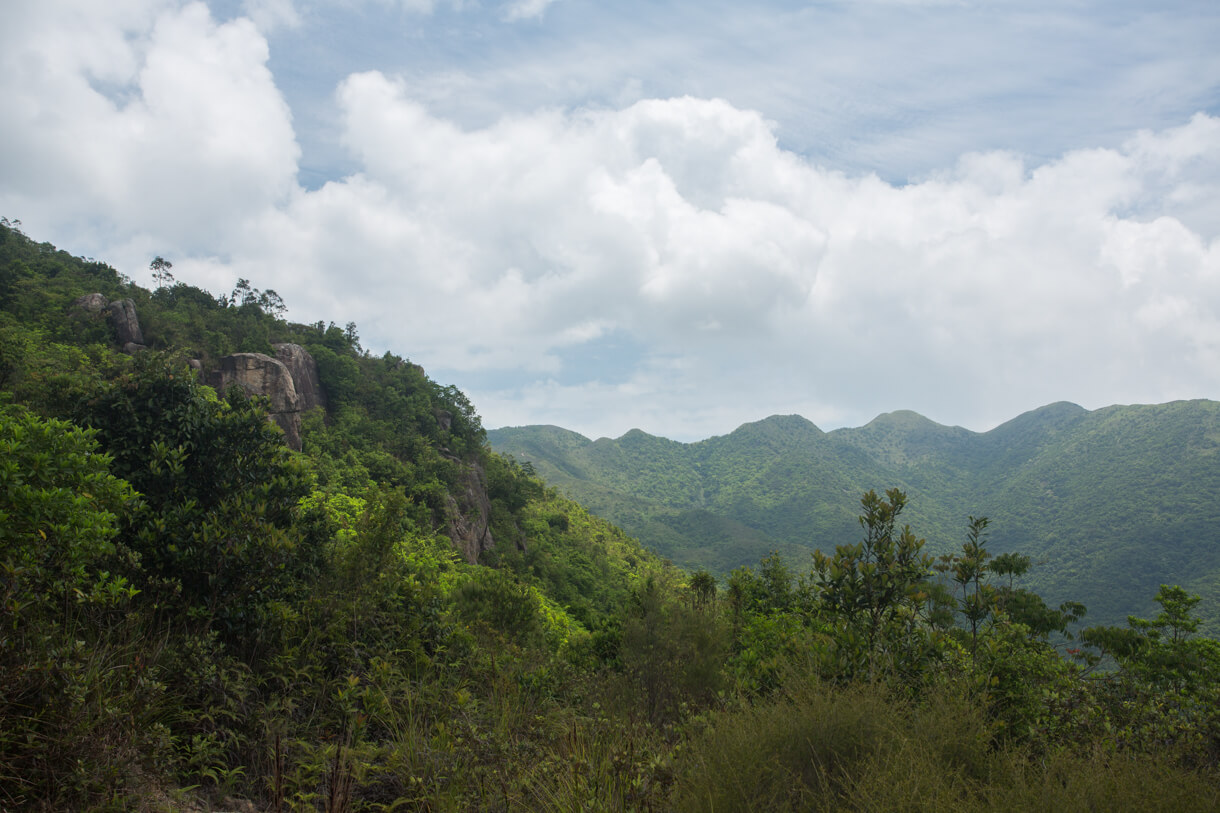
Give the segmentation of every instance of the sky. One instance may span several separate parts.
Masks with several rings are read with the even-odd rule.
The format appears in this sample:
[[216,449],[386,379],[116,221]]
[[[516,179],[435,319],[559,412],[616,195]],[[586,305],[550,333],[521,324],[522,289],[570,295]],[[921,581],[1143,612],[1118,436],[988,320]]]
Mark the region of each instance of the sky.
[[488,428],[553,423],[597,439],[634,429],[689,442],[774,414],[802,414],[825,429],[862,425],[883,412],[911,408],[940,423],[984,431],[1029,409],[1064,399],[1088,408],[1220,396],[1220,4],[1212,0],[833,0],[822,2],[515,0],[42,0],[8,4],[0,37],[0,212],[36,239],[106,263],[151,288],[150,259],[165,256],[179,281],[226,294],[240,277],[283,296],[292,321],[354,323],[368,352],[403,355],[469,395]]

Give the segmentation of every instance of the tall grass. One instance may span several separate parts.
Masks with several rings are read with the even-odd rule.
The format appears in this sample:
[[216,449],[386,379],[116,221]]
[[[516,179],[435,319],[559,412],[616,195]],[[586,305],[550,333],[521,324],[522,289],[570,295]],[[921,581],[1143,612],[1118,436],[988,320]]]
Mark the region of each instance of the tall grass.
[[779,696],[722,714],[679,762],[673,810],[715,813],[758,810],[777,811],[1214,811],[1220,809],[1220,784],[1215,776],[1174,767],[1165,760],[1086,747],[1079,753],[1064,749],[1039,759],[1013,747],[995,747],[982,706],[951,687],[938,687],[917,701],[902,700],[880,684],[837,688],[804,680]]

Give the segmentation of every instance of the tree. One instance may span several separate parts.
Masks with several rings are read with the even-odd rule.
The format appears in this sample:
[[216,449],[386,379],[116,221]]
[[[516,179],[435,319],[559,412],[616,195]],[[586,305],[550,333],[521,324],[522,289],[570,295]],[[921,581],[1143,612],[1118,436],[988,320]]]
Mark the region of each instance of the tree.
[[257,304],[257,294],[256,290],[252,288],[248,279],[240,278],[228,298],[228,305],[237,307],[249,304]]
[[[1056,610],[1047,606],[1041,597],[1032,591],[1015,587],[1015,578],[1026,573],[1030,566],[1030,557],[1017,553],[1007,553],[993,558],[986,546],[986,529],[990,523],[986,517],[976,518],[970,515],[966,541],[960,554],[941,556],[936,571],[950,574],[957,591],[955,610],[964,618],[970,634],[970,651],[972,656],[977,654],[984,622],[990,616],[999,624],[1015,623],[1023,626],[1027,635],[1045,640],[1054,631],[1070,639],[1068,625],[1080,620],[1086,612],[1084,605],[1071,601],[1065,602]],[[1008,576],[1008,583],[997,587],[986,582],[993,576]]]
[[668,585],[650,575],[637,590],[631,614],[623,623],[620,656],[626,674],[650,721],[657,725],[676,719],[683,703],[700,704],[710,702],[721,687],[723,659],[727,646],[727,638],[716,614],[700,612],[672,599]]
[[1010,621],[1025,625],[1033,635],[1045,639],[1052,633],[1058,633],[1071,640],[1073,636],[1068,630],[1069,625],[1079,622],[1087,612],[1085,605],[1075,601],[1064,601],[1057,610],[1048,606],[1040,595],[1030,590],[1015,587],[1015,579],[1026,574],[1032,565],[1028,556],[1013,551],[995,557],[986,564],[986,570],[999,577],[1008,576],[1008,583],[992,589],[992,599],[993,609],[1004,613]]
[[127,515],[123,538],[140,556],[149,576],[178,586],[170,593],[228,639],[252,646],[265,631],[260,614],[265,605],[283,594],[300,575],[316,567],[316,551],[304,545],[294,526],[297,502],[309,492],[309,480],[283,444],[283,437],[268,421],[260,405],[235,388],[226,400],[218,399],[196,383],[190,369],[171,358],[149,352],[136,357],[126,375],[102,386],[81,406],[80,421],[96,429],[100,440],[113,457],[112,471],[129,481],[143,495],[143,506]]
[[175,280],[170,270],[174,266],[171,262],[158,255],[152,261],[149,266],[152,273],[153,280],[157,283],[158,290],[166,286],[170,286],[174,284]]
[[985,530],[990,521],[985,517],[977,518],[970,516],[966,542],[961,556],[956,558],[953,564],[953,579],[961,591],[961,611],[969,626],[971,637],[971,655],[975,653],[977,647],[979,626],[991,612],[994,606],[994,592],[990,586],[983,583],[988,568],[986,564],[991,555],[986,549],[986,537]]
[[1192,616],[1193,609],[1201,600],[1200,596],[1189,594],[1179,586],[1162,585],[1154,599],[1163,609],[1152,619],[1128,617],[1128,628],[1106,627],[1092,627],[1083,631],[1081,637],[1084,642],[1111,656],[1126,670],[1153,682],[1180,681],[1192,676],[1200,667],[1200,649],[1190,637],[1197,630],[1200,620]]
[[287,310],[286,306],[279,294],[274,289],[266,289],[259,294],[258,299],[258,305],[263,312],[276,318],[282,318]]
[[1179,644],[1198,629],[1199,619],[1192,617],[1193,608],[1202,600],[1200,596],[1187,594],[1185,590],[1179,586],[1161,585],[1154,600],[1163,608],[1152,620],[1146,620],[1133,617],[1128,619],[1132,629],[1143,630],[1150,640],[1175,645]]
[[[94,570],[100,560],[116,555],[117,516],[137,497],[129,485],[109,473],[110,458],[98,452],[95,433],[82,430],[65,421],[40,419],[19,406],[0,407],[0,571],[6,576],[0,588],[0,619],[30,603],[49,601],[53,608],[78,592],[90,593],[99,581],[110,579],[108,575],[99,576]],[[14,625],[26,609],[13,618]]]
[[0,416],[0,808],[26,809],[28,800],[41,798],[43,809],[94,809],[101,798],[113,798],[132,750],[148,724],[160,687],[142,680],[142,664],[129,641],[138,640],[138,623],[131,620],[129,604],[137,591],[115,571],[117,564],[135,565],[117,542],[119,517],[137,497],[128,484],[109,473],[110,459],[99,451],[94,434],[61,420],[43,420],[19,406],[2,406]]
[[906,494],[897,488],[887,490],[884,500],[870,489],[861,499],[862,513],[858,520],[866,535],[858,544],[837,546],[833,557],[814,551],[815,581],[824,606],[845,622],[849,636],[857,638],[871,677],[875,672],[878,658],[895,621],[906,611],[914,613],[916,587],[926,580],[931,571],[931,559],[921,551],[926,541],[915,537],[909,526],[897,530],[897,521],[906,504]]
[[1031,567],[1031,561],[1028,556],[1014,552],[1010,552],[994,557],[988,567],[990,571],[998,576],[1008,576],[1007,590],[1013,590],[1015,585],[1015,579],[1025,575]]
[[1109,709],[1111,724],[1121,747],[1146,748],[1151,745],[1163,751],[1177,748],[1187,758],[1215,763],[1220,710],[1220,642],[1193,636],[1199,622],[1191,613],[1200,598],[1177,586],[1162,585],[1155,598],[1162,610],[1152,619],[1128,617],[1128,627],[1092,627],[1081,632],[1082,641],[1114,659],[1119,671],[1099,684],[1100,699]]
[[716,600],[717,584],[715,577],[703,568],[690,575],[689,586],[694,605],[699,608],[707,608],[712,606]]
[[793,580],[790,570],[783,558],[778,551],[773,551],[759,563],[759,575],[764,590],[765,600],[770,611],[786,611],[791,609],[794,597],[793,590]]

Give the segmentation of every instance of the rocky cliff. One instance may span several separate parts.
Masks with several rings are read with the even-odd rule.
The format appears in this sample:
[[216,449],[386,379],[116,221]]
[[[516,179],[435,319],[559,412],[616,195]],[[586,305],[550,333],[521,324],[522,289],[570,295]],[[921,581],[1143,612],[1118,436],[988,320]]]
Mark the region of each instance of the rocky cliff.
[[[234,385],[240,386],[248,395],[266,397],[269,402],[269,417],[284,430],[286,444],[298,452],[301,448],[301,413],[317,407],[328,408],[327,394],[321,382],[316,361],[303,346],[292,343],[274,344],[275,357],[259,353],[237,353],[221,358],[214,369],[205,372],[197,359],[190,365],[202,375],[206,383],[222,393]],[[481,553],[495,545],[490,526],[491,507],[483,468],[479,464],[452,457],[462,470],[460,480],[446,500],[448,518],[445,529],[454,546],[468,562],[475,563]],[[144,339],[133,300],[127,299],[111,302],[101,293],[79,297],[73,304],[74,310],[85,318],[108,318],[116,341],[128,354],[144,348]],[[438,408],[433,412],[442,431],[449,431],[454,416],[446,410]]]
[[259,353],[238,353],[221,358],[217,368],[208,375],[207,383],[222,393],[237,384],[250,396],[266,396],[269,400],[269,415],[284,430],[288,447],[299,451],[301,447],[300,424],[300,400],[296,390],[292,373],[284,363],[275,358]]
[[325,409],[329,405],[325,391],[320,382],[316,361],[304,347],[291,343],[280,343],[272,345],[276,351],[276,358],[287,367],[291,375],[299,401],[299,410],[305,412],[319,406]]
[[483,468],[476,463],[463,463],[464,475],[460,484],[447,498],[449,520],[446,532],[455,547],[470,564],[477,564],[480,553],[491,549],[495,543],[490,527],[491,504],[487,492],[486,477]]

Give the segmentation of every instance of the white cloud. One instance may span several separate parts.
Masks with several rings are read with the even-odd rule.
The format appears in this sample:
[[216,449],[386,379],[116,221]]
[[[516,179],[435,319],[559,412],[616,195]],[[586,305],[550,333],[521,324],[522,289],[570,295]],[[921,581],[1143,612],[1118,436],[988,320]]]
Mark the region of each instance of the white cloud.
[[558,0],[515,0],[507,4],[503,13],[507,21],[515,21],[540,17],[550,5]]
[[[343,295],[366,336],[470,381],[492,424],[532,411],[564,424],[627,428],[635,414],[652,430],[684,435],[733,413],[738,421],[789,408],[854,421],[897,406],[915,407],[943,420],[983,426],[1043,402],[1067,398],[1093,404],[1215,392],[1218,368],[1199,366],[1220,352],[1216,245],[1172,215],[1132,216],[1158,201],[1209,199],[1216,182],[1165,168],[1214,162],[1216,120],[1204,115],[1168,132],[1142,134],[1118,150],[1079,150],[1037,167],[1010,153],[971,154],[945,172],[904,187],[821,169],[778,147],[770,123],[715,99],[646,100],[622,110],[542,112],[468,130],[436,117],[410,97],[409,85],[372,72],[351,77],[340,90],[348,144],[364,166],[363,174],[300,197],[280,218],[309,225],[275,242],[308,247],[291,265],[317,283],[315,310]],[[622,331],[647,348],[635,373],[616,383],[562,383],[577,372],[562,351]],[[526,385],[480,389],[479,378],[494,370],[519,370]]]
[[[1138,133],[1116,147],[1069,150],[1050,161],[1008,150],[975,152],[903,186],[864,172],[834,171],[782,147],[773,120],[717,98],[642,99],[621,108],[537,109],[474,126],[441,116],[417,80],[368,71],[348,75],[333,96],[342,146],[359,170],[309,191],[296,181],[300,152],[291,114],[270,71],[267,40],[250,18],[219,23],[203,4],[143,3],[18,8],[19,34],[0,30],[0,81],[9,115],[0,124],[0,214],[22,219],[31,235],[106,259],[137,277],[155,252],[172,258],[178,277],[223,292],[240,276],[282,293],[297,319],[356,320],[366,344],[409,356],[442,380],[466,387],[490,425],[552,421],[589,434],[618,434],[632,426],[686,439],[720,432],[771,413],[799,412],[822,424],[862,423],[884,409],[914,408],[940,421],[982,428],[1043,403],[1067,398],[1089,406],[1220,394],[1220,119],[1202,114],[1179,126]],[[271,15],[259,25],[289,23],[291,4],[274,0],[245,6]]]
[[245,13],[258,27],[265,34],[281,28],[299,28],[302,24],[302,19],[295,5],[293,0],[244,0],[243,6]]
[[[295,184],[297,149],[289,112],[267,68],[267,43],[247,18],[216,24],[205,5],[143,4],[130,14],[102,3],[71,9],[40,3],[45,17],[26,21],[41,34],[6,43],[1,78],[8,111],[0,130],[4,184],[0,204],[19,215],[31,229],[53,229],[58,235],[104,233],[114,242],[157,251],[204,252],[220,245],[251,216],[286,199]],[[60,18],[81,11],[62,41],[57,35]]]

